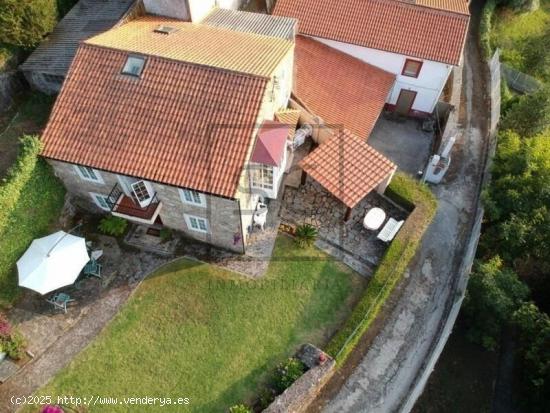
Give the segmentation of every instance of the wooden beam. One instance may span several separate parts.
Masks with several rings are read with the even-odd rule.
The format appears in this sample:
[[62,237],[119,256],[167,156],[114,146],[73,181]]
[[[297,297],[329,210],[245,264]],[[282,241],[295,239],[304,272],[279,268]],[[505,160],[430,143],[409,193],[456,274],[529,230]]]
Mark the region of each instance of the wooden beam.
[[352,210],[353,209],[348,207],[345,214],[344,218],[344,222],[350,221],[349,220],[351,216]]

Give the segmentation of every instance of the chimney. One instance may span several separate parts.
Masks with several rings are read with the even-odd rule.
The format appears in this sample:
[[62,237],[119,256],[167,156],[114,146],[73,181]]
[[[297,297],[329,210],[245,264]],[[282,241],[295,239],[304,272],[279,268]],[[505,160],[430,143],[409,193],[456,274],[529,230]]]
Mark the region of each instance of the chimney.
[[194,22],[199,22],[210,13],[213,8],[218,5],[218,0],[143,0],[146,12],[150,14],[169,17]]

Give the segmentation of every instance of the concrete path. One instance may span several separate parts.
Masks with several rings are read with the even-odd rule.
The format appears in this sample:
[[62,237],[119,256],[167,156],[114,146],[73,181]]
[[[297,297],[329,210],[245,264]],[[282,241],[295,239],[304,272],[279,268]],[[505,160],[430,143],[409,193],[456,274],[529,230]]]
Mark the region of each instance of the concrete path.
[[484,94],[483,69],[480,64],[476,38],[471,32],[466,52],[463,76],[463,88],[464,98],[461,113],[462,130],[453,153],[453,166],[444,183],[434,188],[434,192],[439,200],[438,212],[423,241],[421,248],[408,272],[408,281],[401,299],[392,312],[386,324],[362,360],[337,394],[323,409],[327,413],[355,412],[384,413],[410,409],[415,401],[408,399],[412,389],[417,387],[418,379],[426,369],[426,361],[430,358],[437,343],[444,343],[443,326],[449,317],[449,309],[460,286],[457,279],[471,233],[478,204],[478,198],[486,154],[486,127],[487,113]]

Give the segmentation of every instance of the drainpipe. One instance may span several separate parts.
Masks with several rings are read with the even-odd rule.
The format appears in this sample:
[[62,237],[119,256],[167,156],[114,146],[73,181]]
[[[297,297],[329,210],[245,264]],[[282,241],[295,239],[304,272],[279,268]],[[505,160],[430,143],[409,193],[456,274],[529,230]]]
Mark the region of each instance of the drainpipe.
[[240,228],[241,234],[242,246],[242,250],[243,256],[246,252],[245,247],[245,239],[243,231],[242,214],[240,199],[235,200],[237,201],[239,213]]

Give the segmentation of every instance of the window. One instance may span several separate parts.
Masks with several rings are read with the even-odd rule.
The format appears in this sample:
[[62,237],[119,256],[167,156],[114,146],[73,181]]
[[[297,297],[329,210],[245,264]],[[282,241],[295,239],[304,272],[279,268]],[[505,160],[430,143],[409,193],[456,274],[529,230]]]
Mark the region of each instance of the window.
[[89,167],[79,165],[75,165],[75,168],[79,176],[83,179],[89,181],[103,184],[104,183],[99,171]]
[[151,203],[152,199],[152,193],[149,189],[145,181],[141,180],[135,182],[131,184],[131,187],[136,199],[141,207],[146,207]]
[[208,221],[207,219],[194,216],[185,214],[184,217],[188,228],[193,231],[205,233],[208,233]]
[[273,167],[266,165],[254,165],[251,172],[252,178],[252,186],[256,188],[266,189],[269,190],[273,190],[274,186],[273,177],[274,179]]
[[410,59],[406,59],[404,67],[402,73],[405,76],[417,78],[419,75],[421,68],[423,64],[421,61],[418,61]]
[[179,191],[182,202],[188,204],[199,206],[206,206],[206,200],[203,194],[200,193],[196,191],[185,189],[180,189]]
[[111,209],[109,204],[108,196],[103,195],[95,193],[90,193],[90,195],[98,207],[106,211],[110,211]]
[[125,65],[122,71],[123,74],[139,77],[142,73],[145,63],[145,59],[141,57],[134,56],[130,56],[127,60]]

